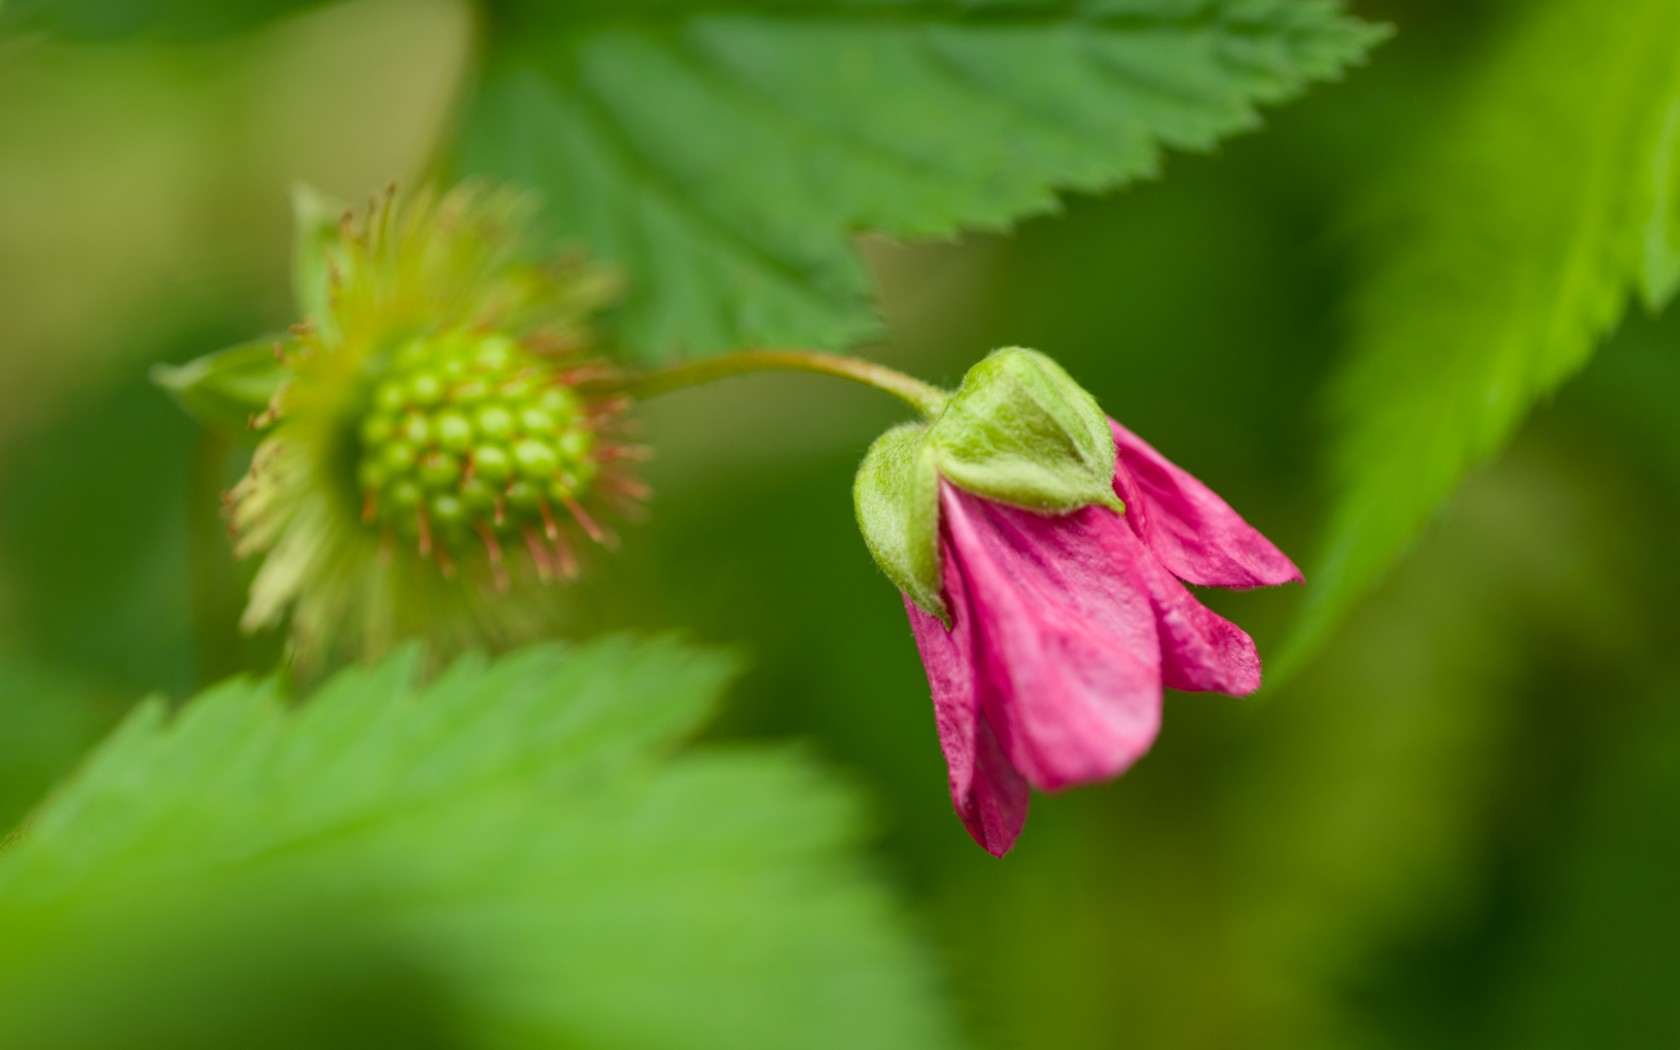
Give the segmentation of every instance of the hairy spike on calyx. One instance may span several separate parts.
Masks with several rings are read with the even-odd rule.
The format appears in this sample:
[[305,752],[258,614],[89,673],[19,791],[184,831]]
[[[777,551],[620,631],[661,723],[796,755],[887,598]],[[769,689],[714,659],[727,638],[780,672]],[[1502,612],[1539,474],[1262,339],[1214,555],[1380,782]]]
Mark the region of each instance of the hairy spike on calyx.
[[[335,235],[308,242],[327,257],[303,260],[300,297],[324,305],[324,316],[305,318],[275,350],[288,379],[256,423],[267,432],[248,473],[230,492],[230,517],[240,554],[262,556],[244,619],[247,630],[289,624],[295,659],[309,667],[331,656],[365,656],[408,636],[426,637],[442,650],[474,642],[509,645],[550,625],[556,601],[544,583],[577,575],[567,531],[595,540],[610,536],[600,517],[630,494],[647,495],[617,454],[627,401],[613,368],[598,356],[588,321],[614,291],[611,279],[574,259],[535,259],[517,235],[529,225],[530,203],[520,194],[484,185],[403,196],[390,189],[339,215]],[[569,521],[556,522],[550,504],[567,507]]]

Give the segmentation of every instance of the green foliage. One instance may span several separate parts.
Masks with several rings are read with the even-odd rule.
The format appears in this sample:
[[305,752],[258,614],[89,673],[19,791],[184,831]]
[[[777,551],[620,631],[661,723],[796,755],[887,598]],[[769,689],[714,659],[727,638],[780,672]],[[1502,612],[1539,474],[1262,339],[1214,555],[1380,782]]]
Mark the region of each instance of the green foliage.
[[898,931],[890,903],[844,857],[858,830],[854,804],[793,755],[758,752],[667,753],[708,714],[732,661],[673,644],[611,640],[573,648],[544,646],[495,661],[467,658],[422,686],[415,651],[332,678],[308,703],[288,708],[274,683],[235,680],[208,691],[171,719],[156,701],[141,706],[0,858],[0,1043],[24,1046],[208,1046],[284,1018],[286,1037],[349,1045],[389,1018],[406,1039],[423,1016],[421,1045],[523,1046],[944,1046],[950,1036],[930,997],[928,970]]
[[1094,398],[1049,356],[1012,346],[997,350],[969,369],[958,389],[945,402],[929,425],[911,424],[891,429],[871,446],[856,476],[853,489],[856,518],[871,553],[886,575],[922,609],[949,622],[943,598],[939,552],[940,479],[987,499],[1055,515],[1098,504],[1125,511],[1113,488],[1116,448],[1108,420]]
[[181,365],[155,364],[151,370],[152,381],[169,393],[190,416],[233,442],[254,445],[258,433],[252,422],[266,409],[287,375],[275,349],[286,337],[267,336],[201,357]]
[[493,5],[483,79],[466,117],[459,164],[542,189],[552,230],[625,269],[633,281],[623,327],[627,354],[648,362],[748,345],[844,347],[880,333],[868,303],[871,282],[846,236],[862,230],[909,237],[948,237],[965,228],[1001,230],[1023,216],[1053,211],[1060,191],[1099,192],[1157,172],[1163,147],[1201,150],[1258,122],[1255,104],[1278,101],[1356,61],[1381,34],[1317,0],[1174,0],[983,3],[976,0],[831,0],[802,4],[741,0],[698,0],[686,3]]
[[145,34],[174,39],[205,39],[250,29],[271,19],[319,5],[317,0],[118,0],[6,0],[0,7],[0,28],[34,30],[72,38],[106,39]]
[[1496,55],[1476,69],[1460,106],[1431,130],[1415,166],[1397,173],[1371,239],[1376,263],[1356,307],[1352,353],[1334,387],[1341,432],[1336,451],[1337,504],[1307,607],[1289,653],[1302,658],[1404,550],[1471,467],[1496,451],[1531,407],[1581,367],[1637,289],[1653,312],[1669,301],[1680,278],[1680,166],[1680,7],[1669,0],[1635,0],[1608,11],[1594,0],[1549,0],[1524,8],[1516,31],[1499,35]]
[[1543,934],[1527,944],[1499,1012],[1511,1046],[1548,1050],[1584,1046],[1659,1046],[1680,1043],[1680,1013],[1673,1009],[1670,994],[1680,938],[1680,909],[1674,906],[1673,879],[1680,866],[1680,824],[1673,819],[1675,800],[1680,798],[1680,694],[1665,688],[1648,716],[1595,783],[1581,793],[1581,810],[1568,837],[1569,850],[1535,893],[1544,919]]
[[[67,668],[131,695],[157,688],[190,690],[193,665],[189,574],[195,543],[188,533],[196,428],[133,367],[120,381],[86,392],[48,426],[17,441],[0,461],[0,583],[7,591],[6,646],[42,668]],[[204,493],[203,511],[214,520],[214,487]],[[199,542],[226,545],[219,525]],[[166,343],[147,344],[154,355]],[[207,338],[225,339],[225,330]]]
[[[987,1046],[1492,1047],[1670,1045],[1676,977],[1674,696],[1663,634],[1673,624],[1680,427],[1673,408],[1680,309],[1653,324],[1629,317],[1612,348],[1462,496],[1454,520],[1312,668],[1259,706],[1171,698],[1159,744],[1124,780],[1035,810],[1033,849],[989,864],[952,818],[916,650],[842,507],[863,435],[898,418],[875,394],[764,377],[646,406],[656,513],[568,594],[589,628],[695,626],[763,654],[720,734],[816,740],[882,797],[888,863],[913,890],[976,1033]],[[195,92],[186,48],[36,49],[76,59],[24,79],[2,107],[0,285],[6,364],[60,377],[50,401],[32,384],[0,381],[0,620],[9,650],[142,690],[188,694],[194,667],[271,666],[232,644],[237,605],[188,606],[186,506],[205,508],[189,550],[227,558],[212,499],[185,484],[195,433],[132,362],[174,360],[283,319],[277,267],[280,189],[296,174],[357,194],[409,162],[379,131],[415,106],[409,85],[435,74],[438,48],[415,43],[412,3],[360,2],[356,34],[331,24],[272,35],[281,70],[240,45],[228,53],[247,73]],[[1302,464],[1321,439],[1307,408],[1350,274],[1338,230],[1347,189],[1390,169],[1465,96],[1445,76],[1521,4],[1382,0],[1405,36],[1344,89],[1323,92],[1216,160],[1175,159],[1171,179],[1101,200],[1072,199],[1067,221],[1030,223],[1011,239],[880,253],[897,357],[928,377],[958,377],[976,346],[1007,338],[1049,347],[1112,413],[1198,474],[1293,553],[1316,512]],[[483,1046],[482,982],[463,992],[456,945],[496,959],[511,937],[381,899],[325,900],[313,871],[293,900],[271,879],[258,912],[249,882],[83,911],[27,974],[9,970],[0,1046],[170,1046]],[[132,304],[175,311],[184,291],[236,311],[165,344],[135,322]],[[1270,660],[1281,595],[1215,593],[1209,602],[1253,632]],[[167,165],[147,163],[204,104],[226,114]],[[19,734],[0,695],[0,766],[50,745]],[[261,273],[212,279],[235,254],[206,246],[236,233]],[[99,278],[104,264],[141,259],[150,281],[128,289]],[[29,684],[30,718],[53,719],[70,696]],[[21,807],[44,797],[43,762],[14,796]],[[475,861],[473,838],[415,849]],[[635,0],[597,0],[594,13],[651,10]],[[530,914],[486,893],[482,915]],[[73,306],[19,325],[55,293]],[[58,769],[76,753],[81,729],[60,740]],[[321,33],[339,49],[309,58]]]
[[[458,165],[543,189],[551,233],[625,269],[634,283],[624,311],[624,349],[644,363],[750,345],[793,344],[840,349],[881,333],[870,305],[871,280],[847,236],[864,231],[907,237],[949,237],[965,229],[1000,230],[1027,216],[1055,211],[1060,193],[1105,191],[1158,172],[1163,149],[1209,150],[1221,138],[1258,125],[1257,105],[1281,101],[1358,60],[1383,32],[1341,15],[1339,0],[831,0],[652,0],[555,4],[506,0],[486,5],[487,57],[462,129]],[[229,4],[197,0],[17,0],[0,13],[0,28],[37,30],[71,38],[211,39],[319,5],[303,0]]]
[[114,719],[115,713],[100,688],[57,671],[45,669],[10,654],[0,654],[0,836],[22,818],[29,808],[40,801],[52,783],[67,773],[73,763]]

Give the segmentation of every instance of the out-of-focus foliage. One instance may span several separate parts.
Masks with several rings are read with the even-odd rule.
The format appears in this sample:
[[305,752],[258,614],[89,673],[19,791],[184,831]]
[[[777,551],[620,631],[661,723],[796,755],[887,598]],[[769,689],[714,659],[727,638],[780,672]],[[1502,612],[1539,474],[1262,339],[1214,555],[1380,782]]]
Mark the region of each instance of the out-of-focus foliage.
[[253,420],[269,403],[287,374],[277,355],[278,337],[260,338],[177,366],[161,365],[152,368],[151,379],[170,394],[197,421],[233,441],[255,444],[256,436]]
[[624,325],[626,350],[646,361],[755,345],[847,346],[880,333],[868,300],[872,282],[845,236],[860,229],[916,237],[949,236],[964,228],[1003,229],[1022,216],[1055,210],[1058,190],[1105,190],[1157,171],[1164,146],[1200,150],[1259,121],[1254,106],[1295,95],[1307,82],[1334,77],[1382,35],[1320,0],[1209,0],[1195,5],[1159,0],[1116,6],[1093,0],[999,4],[934,0],[823,0],[819,3],[696,0],[634,5],[493,4],[485,73],[465,122],[461,165],[543,189],[550,226],[633,276]]
[[1340,433],[1336,450],[1337,503],[1292,656],[1303,656],[1398,557],[1471,466],[1495,452],[1533,405],[1579,369],[1622,314],[1636,289],[1652,312],[1666,304],[1680,279],[1680,46],[1680,5],[1670,0],[1633,0],[1610,9],[1595,0],[1540,0],[1523,6],[1468,73],[1444,120],[1417,135],[1415,159],[1400,165],[1379,196],[1367,236],[1369,278],[1357,296],[1351,355],[1334,383]]
[[[943,1046],[950,1040],[925,962],[901,938],[891,904],[845,857],[858,825],[854,803],[792,754],[712,751],[665,757],[711,710],[733,662],[672,644],[613,641],[526,650],[495,662],[465,658],[422,687],[412,650],[371,669],[341,673],[304,704],[288,709],[272,684],[237,680],[213,689],[170,718],[160,702],[144,703],[33,819],[0,861],[0,1041],[16,1046],[173,1046],[182,1020],[164,1005],[186,973],[208,982],[187,987],[249,1023],[274,1009],[273,978],[299,965],[283,986],[304,1018],[362,997],[333,983],[359,971],[382,1017],[385,991],[419,999],[450,1024],[425,1030],[433,1041],[454,1030],[472,1046]],[[116,998],[118,1010],[87,1011],[77,1004]],[[282,947],[280,962],[242,942]]]
[[1680,694],[1669,691],[1651,725],[1626,748],[1606,777],[1573,805],[1576,819],[1569,831],[1573,855],[1541,879],[1534,895],[1540,931],[1515,970],[1508,999],[1498,1021],[1516,1046],[1561,1049],[1591,1045],[1666,1046],[1680,1043],[1680,1013],[1672,1005],[1674,945],[1680,944],[1680,910],[1673,902],[1673,877],[1680,868],[1680,823],[1674,819],[1674,803],[1680,792]]
[[62,672],[39,668],[13,655],[0,655],[0,828],[13,828],[54,782],[67,774],[75,762],[115,719],[115,708],[106,701],[99,688]]
[[0,28],[26,32],[34,31],[76,39],[124,39],[140,36],[178,40],[203,40],[256,27],[274,18],[316,6],[317,0],[121,0],[7,0],[0,8]]
[[[977,1047],[1462,1049],[1667,1046],[1670,990],[1680,979],[1675,902],[1672,624],[1679,623],[1680,319],[1635,313],[1583,373],[1519,431],[1507,455],[1471,477],[1441,524],[1311,665],[1254,700],[1172,696],[1159,746],[1120,782],[1037,804],[1022,847],[1000,864],[977,852],[951,813],[925,683],[896,593],[873,566],[850,515],[849,483],[869,440],[903,414],[874,395],[799,376],[747,379],[645,405],[656,497],[648,526],[626,532],[624,554],[572,595],[576,632],[681,627],[754,654],[713,738],[801,740],[867,787],[886,835],[875,859],[904,887],[941,959]],[[146,369],[288,323],[286,188],[300,178],[352,199],[417,170],[438,133],[425,114],[469,44],[465,19],[421,17],[441,7],[403,0],[346,4],[218,45],[202,78],[191,52],[101,46],[6,50],[0,71],[0,630],[30,674],[73,680],[58,704],[8,708],[14,738],[90,698],[84,725],[108,717],[98,699],[160,689],[180,698],[233,667],[271,667],[274,653],[246,652],[232,629],[240,593],[213,504],[240,464],[218,472],[191,424],[146,381]],[[1349,286],[1382,245],[1345,236],[1373,194],[1407,190],[1398,179],[1531,4],[1509,0],[1355,0],[1356,13],[1399,30],[1348,83],[1316,91],[1210,157],[1168,157],[1164,179],[1026,223],[1012,236],[915,249],[866,240],[893,340],[876,355],[949,386],[989,347],[1024,343],[1050,352],[1119,419],[1204,479],[1294,556],[1308,553],[1322,507],[1310,468],[1325,438],[1313,406],[1340,347]],[[174,1046],[279,1045],[469,1045],[448,988],[377,915],[278,900],[261,916],[225,907],[222,937],[171,972],[136,963],[161,927],[141,925],[74,973],[74,1022],[107,1012],[173,1026]],[[1294,598],[1281,591],[1209,597],[1255,634],[1270,661]],[[292,1021],[282,1007],[335,984],[343,997]],[[217,993],[221,977],[280,989],[268,1002]]]
[[[967,229],[1006,229],[1017,219],[1057,209],[1059,192],[1107,190],[1157,172],[1164,147],[1207,151],[1221,138],[1258,125],[1257,105],[1291,98],[1312,81],[1334,78],[1381,38],[1384,31],[1342,15],[1338,0],[1146,0],[1142,3],[950,0],[675,0],[635,4],[488,3],[485,9],[488,57],[463,129],[460,167],[520,181],[546,193],[550,231],[637,275],[625,309],[623,347],[644,362],[765,343],[846,347],[882,333],[869,301],[873,283],[845,237],[859,230],[940,238]],[[48,3],[22,0],[6,16],[11,25],[79,39],[142,34],[169,39],[212,38],[313,6],[301,0],[226,5],[190,0]]]
[[[255,34],[205,44],[157,43],[148,38],[71,45],[48,33],[0,36],[0,236],[0,282],[10,290],[0,324],[0,387],[10,395],[0,418],[0,456],[8,437],[54,423],[67,395],[94,397],[140,353],[158,354],[164,338],[195,335],[201,342],[166,351],[176,360],[294,321],[275,276],[285,269],[292,228],[286,197],[303,170],[318,187],[358,199],[396,177],[410,180],[434,145],[467,55],[465,11],[447,0],[378,0],[338,5]],[[92,0],[87,9],[125,8],[124,0]],[[242,4],[202,4],[203,9],[240,9]]]

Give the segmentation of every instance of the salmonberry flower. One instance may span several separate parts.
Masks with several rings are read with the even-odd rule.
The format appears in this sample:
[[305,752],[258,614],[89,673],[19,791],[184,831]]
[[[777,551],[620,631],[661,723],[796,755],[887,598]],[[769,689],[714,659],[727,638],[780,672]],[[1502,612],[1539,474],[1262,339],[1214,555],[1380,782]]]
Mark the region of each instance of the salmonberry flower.
[[1295,565],[1213,492],[1100,410],[1095,401],[1048,358],[1031,351],[1008,348],[978,363],[930,423],[899,426],[876,441],[859,472],[856,493],[860,525],[878,563],[900,587],[932,690],[955,809],[976,842],[998,857],[1010,850],[1025,823],[1030,787],[1053,791],[1116,777],[1149,749],[1159,729],[1163,688],[1247,695],[1261,685],[1260,659],[1248,634],[1205,608],[1183,584],[1244,588],[1301,580]]
[[[551,627],[557,603],[548,585],[577,575],[586,545],[611,541],[608,517],[633,513],[646,490],[625,468],[640,450],[624,441],[626,399],[616,373],[599,357],[588,319],[611,295],[613,281],[573,260],[536,258],[521,238],[531,219],[527,199],[511,191],[469,186],[404,199],[389,191],[359,213],[325,214],[309,195],[300,197],[299,305],[306,318],[270,350],[279,361],[271,401],[252,424],[262,435],[248,472],[227,497],[238,553],[260,558],[243,621],[246,630],[288,624],[294,660],[311,667],[327,656],[377,653],[403,637],[424,637],[440,652],[480,643],[506,645]],[[162,377],[190,407],[218,388],[234,389],[243,349]]]

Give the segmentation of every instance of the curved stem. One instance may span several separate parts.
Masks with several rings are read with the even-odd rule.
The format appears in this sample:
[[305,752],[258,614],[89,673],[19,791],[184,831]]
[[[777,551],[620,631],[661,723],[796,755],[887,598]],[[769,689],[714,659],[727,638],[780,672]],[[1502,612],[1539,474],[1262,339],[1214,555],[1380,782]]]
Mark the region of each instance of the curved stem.
[[930,418],[942,410],[949,396],[947,392],[913,377],[874,362],[850,356],[813,351],[767,349],[743,351],[681,363],[641,374],[630,381],[629,390],[634,397],[645,398],[730,377],[766,371],[798,371],[841,377],[879,390],[902,399]]

